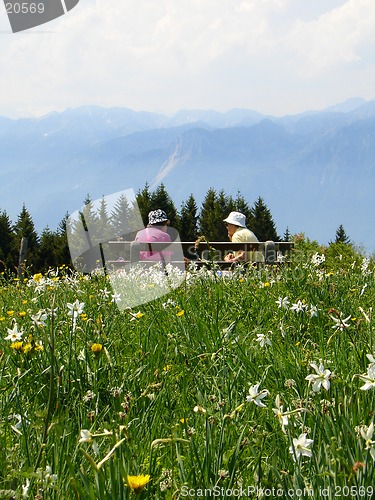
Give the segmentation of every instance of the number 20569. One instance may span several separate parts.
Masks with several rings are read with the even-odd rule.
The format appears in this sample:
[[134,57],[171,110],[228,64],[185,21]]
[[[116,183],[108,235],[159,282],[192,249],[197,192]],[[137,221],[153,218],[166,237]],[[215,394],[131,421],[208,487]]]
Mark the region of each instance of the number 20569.
[[17,3],[11,3],[9,2],[5,4],[7,14],[20,14],[18,13],[28,14],[43,13],[45,9],[44,3],[32,3],[24,2],[20,3],[16,2]]

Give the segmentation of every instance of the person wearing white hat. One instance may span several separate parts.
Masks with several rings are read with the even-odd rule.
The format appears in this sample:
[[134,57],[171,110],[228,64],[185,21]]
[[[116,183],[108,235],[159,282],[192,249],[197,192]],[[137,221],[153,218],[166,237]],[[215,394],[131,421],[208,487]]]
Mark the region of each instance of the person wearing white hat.
[[[259,241],[255,234],[246,227],[246,216],[240,212],[232,211],[224,221],[225,225],[226,225],[229,239],[233,242],[257,242]],[[231,262],[252,261],[259,260],[259,252],[253,252],[238,251],[227,254],[224,259]]]

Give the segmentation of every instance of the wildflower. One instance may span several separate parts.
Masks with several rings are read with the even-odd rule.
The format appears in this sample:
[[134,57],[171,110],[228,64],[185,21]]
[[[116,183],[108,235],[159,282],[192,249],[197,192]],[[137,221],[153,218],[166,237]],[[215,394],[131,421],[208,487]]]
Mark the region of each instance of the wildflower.
[[22,496],[23,498],[27,498],[28,497],[28,493],[30,485],[30,481],[27,477],[26,482],[26,484],[24,485],[22,485]]
[[199,413],[197,412],[204,414],[206,413],[206,409],[205,409],[199,405],[196,405],[193,410],[195,413]]
[[367,374],[358,375],[360,379],[366,383],[359,389],[364,390],[368,390],[372,388],[375,388],[375,364],[371,363],[368,367],[367,372]]
[[280,296],[276,302],[276,303],[280,309],[281,308],[288,309],[289,303],[288,296],[287,296],[283,298],[281,297]]
[[18,314],[19,317],[23,317],[26,316],[27,313],[24,311],[20,311]]
[[88,442],[92,442],[92,434],[89,430],[85,429],[82,429],[80,432],[81,437],[79,441],[79,443]]
[[346,328],[350,326],[351,325],[347,322],[350,320],[351,316],[351,315],[343,319],[342,316],[341,312],[340,315],[338,317],[334,317],[331,313],[329,317],[333,320],[335,324],[331,327],[334,329],[339,329],[342,331]]
[[299,456],[305,456],[310,457],[312,456],[312,452],[310,448],[313,442],[313,440],[307,438],[307,433],[303,433],[297,438],[293,438],[293,444],[289,448],[290,453],[292,454],[295,461],[301,457]]
[[313,265],[318,266],[324,262],[325,262],[326,259],[324,254],[320,254],[317,252],[312,256],[311,261]]
[[16,351],[20,352],[23,351],[23,342],[21,341],[17,341],[19,342],[13,342],[10,347]]
[[316,374],[312,374],[308,375],[305,379],[314,384],[312,388],[314,392],[319,392],[322,386],[328,391],[330,387],[330,383],[329,379],[331,375],[331,370],[325,369],[322,363],[318,366],[314,363],[309,364],[316,372]]
[[255,385],[251,386],[249,389],[249,394],[246,398],[248,402],[252,402],[258,406],[261,407],[266,407],[266,405],[260,401],[270,393],[265,389],[261,390],[263,391],[258,392],[260,383]]
[[83,402],[88,402],[95,398],[95,396],[96,396],[94,392],[90,390],[88,390],[83,398]]
[[287,415],[283,413],[283,408],[282,401],[279,395],[277,395],[275,400],[275,404],[276,408],[273,408],[273,411],[276,416],[280,422],[280,423],[282,427],[282,430],[285,434],[285,427],[289,425],[288,417]]
[[29,342],[24,345],[23,345],[22,349],[24,354],[26,354],[30,352],[33,348],[32,344]]
[[36,273],[38,274],[34,274],[33,279],[36,283],[39,283],[43,278],[43,277],[42,273]]
[[177,314],[178,317],[180,317],[184,315],[184,310],[180,310]]
[[372,421],[370,425],[367,429],[363,428],[361,430],[361,434],[363,438],[364,439],[365,439],[366,448],[364,449],[369,450],[370,454],[374,461],[375,461],[375,449],[374,447],[375,443],[372,439],[374,432],[374,424]]
[[13,342],[16,342],[22,340],[23,333],[22,329],[21,331],[18,331],[18,327],[17,323],[15,323],[13,329],[8,328],[7,330],[8,336],[3,339],[5,340],[9,340]]
[[138,313],[134,313],[130,312],[130,314],[132,317],[130,321],[135,321],[133,320],[139,319],[145,315],[140,311],[136,312]]
[[103,347],[102,344],[97,343],[93,343],[95,344],[92,344],[91,348],[91,352],[95,353],[96,354],[100,354],[100,351],[101,353]]
[[[264,347],[266,345],[272,345],[271,340],[264,334],[257,334],[257,338],[255,340],[260,343],[258,344],[262,347]],[[269,333],[271,333],[270,331]]]
[[112,297],[111,302],[113,302],[117,304],[119,301],[120,303],[122,299],[121,298],[121,294],[119,293],[116,293],[112,294]]
[[317,317],[318,315],[318,310],[317,306],[311,304],[310,306],[310,310],[309,311],[310,317]]
[[43,310],[39,310],[36,314],[37,315],[32,315],[31,318],[33,322],[38,327],[43,327],[47,324],[45,323],[48,317],[47,313]]
[[146,485],[150,482],[150,475],[145,475],[140,475],[132,476],[128,475],[127,478],[127,483],[130,488],[136,493],[138,493],[143,490]]
[[78,301],[78,299],[75,299],[77,300],[73,303],[67,303],[67,308],[68,306],[69,311],[68,315],[71,316],[76,317],[81,314],[82,314],[84,307],[85,304]]
[[301,300],[299,300],[291,306],[291,310],[295,311],[296,313],[303,312],[305,310],[306,306]]

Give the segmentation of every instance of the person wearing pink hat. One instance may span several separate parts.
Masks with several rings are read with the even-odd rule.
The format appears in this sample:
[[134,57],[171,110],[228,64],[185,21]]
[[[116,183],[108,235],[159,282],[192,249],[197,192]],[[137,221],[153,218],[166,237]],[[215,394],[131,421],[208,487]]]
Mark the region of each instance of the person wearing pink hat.
[[[255,234],[246,227],[246,216],[240,212],[232,211],[224,221],[225,225],[226,225],[229,239],[233,242],[257,242],[259,241]],[[255,261],[261,260],[258,252],[254,252],[236,251],[237,252],[230,253],[225,256],[224,260],[232,262]]]

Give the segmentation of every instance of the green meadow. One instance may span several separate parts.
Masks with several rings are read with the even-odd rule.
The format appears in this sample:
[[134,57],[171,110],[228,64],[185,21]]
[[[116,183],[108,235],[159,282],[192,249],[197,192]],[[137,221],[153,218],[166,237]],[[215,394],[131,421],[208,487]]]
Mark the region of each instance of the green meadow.
[[237,268],[230,274],[219,275],[214,268],[188,271],[182,284],[158,299],[132,309],[118,307],[120,298],[113,292],[108,277],[99,272],[86,276],[63,267],[27,277],[22,283],[4,274],[0,278],[0,498],[37,499],[220,498],[335,498],[373,498],[375,450],[374,419],[375,359],[373,306],[375,294],[374,261],[355,251],[309,250],[297,242],[290,264],[256,268]]

